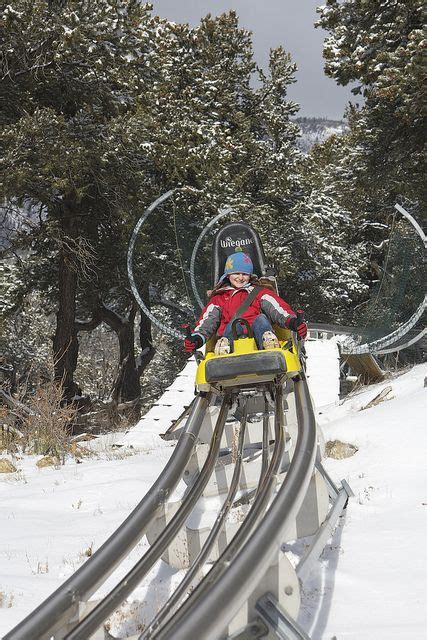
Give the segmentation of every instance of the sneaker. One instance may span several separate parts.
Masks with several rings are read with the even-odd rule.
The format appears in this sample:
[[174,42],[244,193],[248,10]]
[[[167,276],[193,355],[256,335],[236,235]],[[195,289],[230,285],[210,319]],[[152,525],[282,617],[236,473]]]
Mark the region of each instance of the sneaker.
[[222,355],[226,355],[230,353],[230,343],[227,337],[222,337],[217,340],[215,347],[214,352],[216,356]]
[[266,350],[272,349],[281,347],[280,346],[279,341],[276,335],[271,331],[266,331],[263,335],[262,340],[263,348]]

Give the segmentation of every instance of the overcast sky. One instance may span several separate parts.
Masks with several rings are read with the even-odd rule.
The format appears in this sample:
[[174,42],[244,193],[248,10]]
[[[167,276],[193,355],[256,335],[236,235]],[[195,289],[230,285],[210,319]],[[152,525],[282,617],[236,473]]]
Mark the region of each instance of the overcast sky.
[[324,75],[323,69],[322,46],[325,32],[313,26],[317,16],[315,8],[323,2],[316,0],[152,0],[155,13],[176,22],[187,22],[195,26],[202,17],[209,13],[216,15],[233,8],[239,17],[241,26],[252,31],[255,59],[263,68],[267,65],[269,49],[281,45],[291,54],[293,60],[298,65],[297,82],[289,89],[289,97],[300,104],[300,116],[324,116],[333,119],[341,119],[347,102],[352,98],[349,88],[338,86],[335,82]]

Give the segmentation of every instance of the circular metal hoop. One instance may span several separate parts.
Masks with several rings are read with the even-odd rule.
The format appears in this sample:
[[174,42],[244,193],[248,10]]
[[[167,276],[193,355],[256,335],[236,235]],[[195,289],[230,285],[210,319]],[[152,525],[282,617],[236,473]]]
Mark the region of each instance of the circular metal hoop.
[[155,200],[144,212],[138,221],[133,231],[129,244],[127,256],[127,269],[130,285],[135,298],[143,313],[157,326],[165,333],[173,337],[180,339],[185,339],[184,335],[157,319],[148,308],[142,299],[137,288],[134,277],[132,262],[136,239],[141,228],[151,213],[162,203],[169,199],[176,190],[174,189],[165,193]]
[[194,247],[191,257],[190,264],[190,280],[192,289],[197,302],[202,310],[204,306],[203,302],[200,297],[196,286],[195,271],[195,265],[198,251],[201,243],[203,239],[209,230],[213,227],[216,222],[226,215],[234,211],[229,207],[228,207],[221,210],[208,224],[203,230],[199,236]]

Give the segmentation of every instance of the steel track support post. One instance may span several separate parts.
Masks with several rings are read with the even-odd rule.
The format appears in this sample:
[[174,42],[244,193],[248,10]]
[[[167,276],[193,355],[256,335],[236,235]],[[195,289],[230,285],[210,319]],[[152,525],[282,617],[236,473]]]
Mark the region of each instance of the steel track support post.
[[258,612],[264,621],[274,632],[279,640],[311,640],[305,632],[293,619],[288,616],[271,593],[267,593],[258,600],[255,607]]
[[302,583],[307,577],[320,556],[325,546],[326,542],[333,534],[337,522],[347,504],[348,499],[354,495],[348,483],[343,479],[341,482],[341,488],[337,490],[337,496],[326,518],[315,535],[308,549],[296,567],[296,574]]
[[[72,631],[74,627],[82,621],[86,615],[87,615],[97,606],[100,601],[98,600],[90,600],[88,601],[82,601],[76,602],[76,612],[74,617],[70,617],[67,623],[63,627],[61,631],[64,636],[68,633]],[[100,627],[90,636],[89,640],[106,640],[106,633],[104,629]]]
[[257,640],[262,638],[266,638],[270,634],[270,629],[268,625],[266,625],[262,618],[258,616],[243,628],[228,636],[227,640]]
[[316,468],[324,480],[327,486],[331,502],[334,502],[337,498],[339,494],[339,489],[334,482],[324,467],[321,460],[320,452],[318,451],[316,462]]

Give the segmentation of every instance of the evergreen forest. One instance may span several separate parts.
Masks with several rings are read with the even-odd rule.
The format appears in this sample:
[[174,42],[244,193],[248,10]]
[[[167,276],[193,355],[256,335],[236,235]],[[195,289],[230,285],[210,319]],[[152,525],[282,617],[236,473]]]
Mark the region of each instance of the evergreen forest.
[[[328,0],[318,11],[318,25],[328,32],[324,45],[325,73],[341,85],[351,84],[358,103],[347,105],[344,128],[302,152],[297,104],[288,98],[288,89],[295,80],[296,67],[285,47],[271,49],[268,69],[261,69],[254,59],[251,33],[241,27],[235,12],[206,16],[195,28],[154,16],[152,5],[131,0],[14,0],[2,8],[1,105],[0,298],[2,399],[16,408],[30,405],[52,381],[61,388],[60,406],[71,405],[83,416],[101,406],[106,412],[105,423],[139,415],[171,382],[187,357],[179,341],[161,333],[139,309],[129,285],[125,258],[131,233],[143,212],[158,196],[175,188],[174,204],[161,210],[156,223],[138,242],[140,293],[146,305],[176,327],[180,322],[180,257],[174,237],[161,222],[177,215],[182,233],[192,242],[221,207],[229,207],[258,230],[269,260],[279,267],[279,292],[292,305],[303,308],[308,320],[354,326],[368,321],[392,324],[404,319],[402,309],[415,308],[422,287],[412,266],[424,259],[411,244],[393,206],[399,202],[421,220],[424,201],[424,66],[423,3],[419,0]],[[410,257],[406,275],[416,283],[398,309],[379,309],[371,304],[390,254],[390,231],[399,241],[392,250]],[[382,295],[396,296],[392,277]]]

